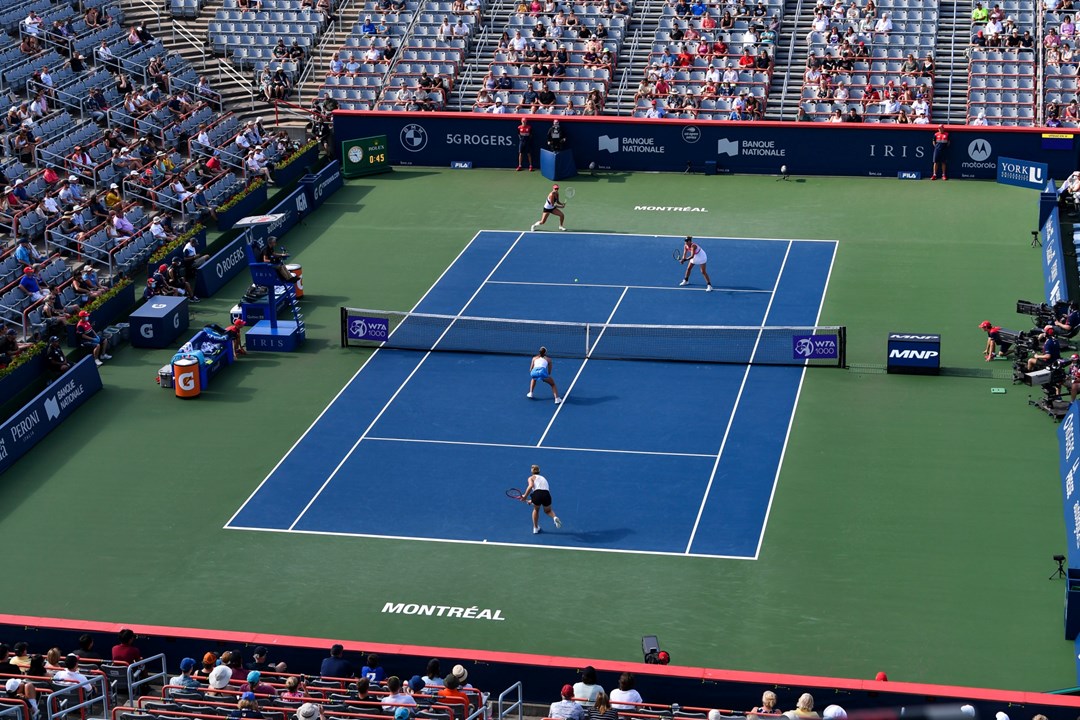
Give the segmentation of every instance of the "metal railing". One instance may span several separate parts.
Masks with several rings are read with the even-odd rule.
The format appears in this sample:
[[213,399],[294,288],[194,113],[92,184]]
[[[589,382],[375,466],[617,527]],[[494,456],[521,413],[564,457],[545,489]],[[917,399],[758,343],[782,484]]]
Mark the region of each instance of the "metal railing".
[[[783,120],[786,107],[789,100],[789,88],[791,81],[791,75],[794,69],[795,48],[798,41],[798,33],[799,21],[802,14],[802,4],[803,0],[797,0],[794,12],[794,17],[792,25],[790,38],[787,51],[787,68],[781,90],[780,104],[779,111],[780,119]],[[808,42],[808,60],[810,50]],[[776,60],[774,57],[774,70]]]
[[[130,697],[139,697],[142,693],[139,688],[158,682],[163,685],[167,684],[168,678],[166,663],[166,658],[164,654],[159,654],[143,659],[129,665],[126,669],[127,686]],[[147,668],[147,674],[142,674],[142,668]]]
[[29,720],[29,710],[24,701],[20,704],[14,705],[0,705],[0,720]]
[[[516,711],[516,720],[523,720],[524,715],[523,692],[522,682],[518,681],[499,694],[496,703],[496,708],[497,714],[495,720],[504,720],[509,716]],[[504,702],[504,699],[513,696],[513,702]]]
[[1037,3],[1036,19],[1037,27],[1035,35],[1036,40],[1035,67],[1036,72],[1034,101],[1035,105],[1035,125],[1044,125],[1045,106],[1043,100],[1044,74],[1044,45],[1042,41],[1044,26],[1045,8],[1042,3]]
[[[110,713],[108,680],[104,675],[92,675],[84,682],[71,685],[55,691],[47,695],[47,720],[59,720],[75,713],[80,720],[97,717],[108,718]],[[99,704],[102,709],[100,714],[95,714],[90,708]]]

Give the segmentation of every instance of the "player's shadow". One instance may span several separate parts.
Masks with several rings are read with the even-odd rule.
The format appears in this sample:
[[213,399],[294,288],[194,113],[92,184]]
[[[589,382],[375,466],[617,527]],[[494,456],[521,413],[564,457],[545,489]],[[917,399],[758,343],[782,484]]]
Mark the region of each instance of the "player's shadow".
[[573,394],[566,400],[567,404],[575,405],[588,406],[597,405],[619,399],[619,396],[610,395],[604,396],[598,396],[592,397]]
[[572,538],[586,545],[599,545],[608,546],[618,543],[634,532],[628,528],[613,528],[613,529],[579,532],[559,532],[560,536]]

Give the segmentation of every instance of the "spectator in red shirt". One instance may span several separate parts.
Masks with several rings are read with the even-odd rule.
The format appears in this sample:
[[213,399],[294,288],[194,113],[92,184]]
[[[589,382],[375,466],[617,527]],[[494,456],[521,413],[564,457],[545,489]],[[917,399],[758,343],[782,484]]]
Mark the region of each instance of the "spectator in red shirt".
[[676,58],[676,65],[679,67],[690,67],[693,63],[693,57],[684,46],[678,54]]
[[455,675],[451,674],[445,677],[444,682],[444,687],[437,693],[441,703],[451,707],[455,709],[455,717],[461,719],[468,716],[469,703],[467,694],[459,689],[460,683],[459,679]]
[[115,662],[123,662],[129,664],[136,662],[142,659],[141,651],[133,644],[135,637],[135,633],[127,628],[121,630],[118,636],[119,643],[112,648],[112,660]]

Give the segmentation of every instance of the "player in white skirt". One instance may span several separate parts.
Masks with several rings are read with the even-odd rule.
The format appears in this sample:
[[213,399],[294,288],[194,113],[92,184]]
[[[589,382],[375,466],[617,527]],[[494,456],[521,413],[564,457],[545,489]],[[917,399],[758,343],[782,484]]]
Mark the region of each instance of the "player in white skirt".
[[692,236],[686,236],[684,241],[683,256],[680,262],[685,264],[689,260],[683,280],[680,282],[680,286],[684,286],[688,285],[691,272],[694,266],[698,266],[706,282],[706,291],[711,293],[712,289],[711,281],[706,269],[707,256],[704,250],[699,245],[694,242]]

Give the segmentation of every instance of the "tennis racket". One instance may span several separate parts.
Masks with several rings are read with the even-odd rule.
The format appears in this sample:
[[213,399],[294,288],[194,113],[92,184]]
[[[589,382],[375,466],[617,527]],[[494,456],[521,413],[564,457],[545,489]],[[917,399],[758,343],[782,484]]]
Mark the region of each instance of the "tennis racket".
[[684,259],[684,255],[683,250],[679,249],[680,250],[673,250],[672,255],[673,259],[681,263]]
[[565,190],[564,194],[566,199],[573,200],[576,195],[576,190],[571,187]]
[[507,497],[513,500],[521,501],[523,499],[523,495],[521,490],[517,488],[509,488],[505,493]]

